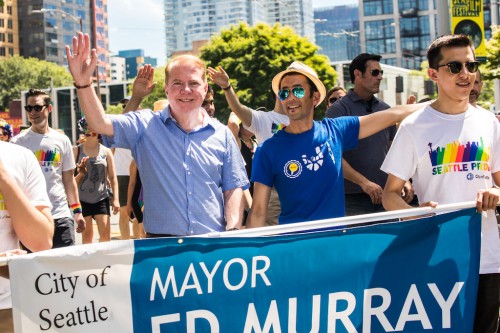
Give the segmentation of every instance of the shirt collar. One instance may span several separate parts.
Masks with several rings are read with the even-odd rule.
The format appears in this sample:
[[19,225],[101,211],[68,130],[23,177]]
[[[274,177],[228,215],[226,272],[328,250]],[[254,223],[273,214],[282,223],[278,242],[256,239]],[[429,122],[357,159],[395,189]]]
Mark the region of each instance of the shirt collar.
[[[177,124],[177,122],[173,117],[171,113],[170,105],[168,105],[164,110],[160,111],[159,110],[160,115],[160,119],[161,119],[163,123],[167,124],[168,121],[172,122],[176,124]],[[203,116],[203,121],[201,125],[194,130],[195,131],[199,129],[208,126],[214,127],[213,126],[212,122],[216,119],[212,119],[208,114],[205,109],[200,106],[200,112],[202,112]]]

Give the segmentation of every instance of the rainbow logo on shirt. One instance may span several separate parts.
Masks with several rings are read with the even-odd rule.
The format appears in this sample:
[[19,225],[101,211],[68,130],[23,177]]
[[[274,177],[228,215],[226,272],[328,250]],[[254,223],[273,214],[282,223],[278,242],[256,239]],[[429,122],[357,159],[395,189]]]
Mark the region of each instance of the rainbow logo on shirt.
[[42,149],[35,151],[35,155],[40,164],[41,167],[48,166],[59,166],[61,162],[61,153],[57,149],[45,151]]
[[273,135],[280,130],[281,130],[287,126],[284,124],[277,124],[273,122],[272,125],[271,131]]
[[464,145],[457,141],[447,144],[443,147],[437,147],[436,149],[432,149],[432,143],[429,143],[429,156],[433,167],[432,172],[433,175],[442,174],[449,172],[456,172],[485,171],[490,171],[489,160],[491,147],[485,147],[481,137],[480,142],[468,142]]
[[5,202],[4,201],[3,195],[4,194],[0,193],[0,211],[5,210],[6,210]]

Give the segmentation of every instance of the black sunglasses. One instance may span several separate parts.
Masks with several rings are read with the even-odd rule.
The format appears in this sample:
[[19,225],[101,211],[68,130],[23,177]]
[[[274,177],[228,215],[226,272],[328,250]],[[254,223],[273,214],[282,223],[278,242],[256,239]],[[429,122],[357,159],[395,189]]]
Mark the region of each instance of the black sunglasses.
[[332,104],[338,100],[339,100],[343,97],[330,97],[332,98],[328,98],[330,99],[328,100],[330,104]]
[[376,77],[380,75],[383,75],[384,71],[383,70],[375,69],[373,70],[370,71],[370,72],[373,77]]
[[27,112],[32,112],[30,111],[35,110],[37,112],[41,112],[44,108],[48,106],[49,105],[25,105],[24,108]]
[[464,64],[466,68],[469,73],[476,73],[478,69],[479,63],[478,61],[474,61],[468,62],[463,63],[458,61],[453,61],[446,64],[439,65],[435,67],[436,70],[441,67],[447,66],[449,69],[450,73],[455,74],[459,74],[462,70],[464,66]]

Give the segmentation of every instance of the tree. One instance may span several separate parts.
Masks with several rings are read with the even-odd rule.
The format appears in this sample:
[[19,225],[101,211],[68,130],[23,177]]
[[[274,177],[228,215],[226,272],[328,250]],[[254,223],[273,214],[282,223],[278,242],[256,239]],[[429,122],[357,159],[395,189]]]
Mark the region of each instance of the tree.
[[487,54],[486,58],[487,60],[483,67],[480,69],[484,70],[481,72],[483,81],[485,80],[500,79],[500,29],[496,26],[492,26],[492,36],[490,40],[486,42],[486,50]]
[[51,62],[44,61],[34,58],[23,58],[19,56],[15,56],[0,60],[0,76],[3,80],[0,80],[0,110],[5,110],[13,99],[21,99],[21,91],[31,89],[29,88],[45,89],[50,88],[52,78],[52,87],[62,87],[72,85],[72,78],[68,71],[63,67]]
[[[209,43],[202,48],[201,57],[210,67],[222,66],[229,76],[233,87],[243,104],[255,109],[263,107],[268,110],[272,110],[274,106],[274,98],[271,92],[271,81],[276,74],[285,69],[294,61],[301,61],[314,69],[327,88],[332,87],[336,81],[337,75],[334,69],[330,65],[327,57],[317,53],[318,47],[305,38],[297,35],[291,27],[284,27],[279,24],[272,26],[261,23],[251,28],[246,23],[241,23],[222,30],[219,35],[214,35]],[[230,111],[221,88],[214,87],[215,92],[216,117],[224,123],[226,122]],[[325,104],[323,103],[315,109],[315,119],[324,117]]]

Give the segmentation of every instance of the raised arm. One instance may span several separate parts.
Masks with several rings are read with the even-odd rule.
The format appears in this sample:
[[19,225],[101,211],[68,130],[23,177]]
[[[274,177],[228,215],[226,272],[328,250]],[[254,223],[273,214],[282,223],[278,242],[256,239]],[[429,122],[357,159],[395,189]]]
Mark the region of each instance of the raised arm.
[[388,127],[396,124],[401,122],[405,118],[412,113],[419,109],[423,108],[427,103],[422,103],[418,104],[414,104],[402,105],[396,106],[380,112],[376,112],[372,114],[364,116],[359,117],[360,126],[359,135],[359,139],[362,139],[372,135]]
[[69,69],[74,81],[74,84],[77,89],[78,99],[89,126],[99,133],[108,136],[113,136],[114,132],[111,120],[106,117],[103,107],[96,94],[92,84],[92,79],[97,63],[97,57],[96,50],[90,48],[90,39],[88,34],[78,33],[78,37],[73,37],[73,48],[72,52],[67,44],[66,47],[66,53]]
[[158,82],[153,82],[154,74],[154,69],[151,65],[147,64],[140,68],[135,80],[134,79],[132,90],[132,95],[129,101],[123,111],[123,113],[139,110],[141,107],[140,105],[145,97],[149,95],[153,90],[157,83]]
[[217,69],[211,68],[213,67],[208,67],[207,71],[210,78],[214,83],[220,86],[223,90],[230,108],[238,117],[246,127],[251,126],[252,120],[252,112],[250,108],[241,104],[238,97],[232,87],[230,83],[229,77],[222,67],[218,65]]

